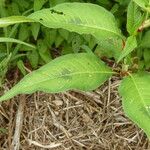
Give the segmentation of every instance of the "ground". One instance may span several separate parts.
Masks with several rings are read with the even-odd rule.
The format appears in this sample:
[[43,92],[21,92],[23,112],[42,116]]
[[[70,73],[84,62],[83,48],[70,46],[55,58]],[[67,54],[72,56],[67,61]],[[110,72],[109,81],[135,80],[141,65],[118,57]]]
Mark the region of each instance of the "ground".
[[[131,121],[125,116],[121,104],[121,99],[118,95],[117,89],[120,82],[118,78],[114,77],[102,86],[96,90],[92,92],[71,91],[63,93],[57,94],[47,94],[40,92],[35,93],[32,95],[21,95],[11,100],[4,102],[0,105],[0,150],[18,150],[16,149],[25,150],[42,150],[46,149],[59,150],[150,150],[150,143],[141,129],[139,128]],[[7,90],[9,86],[8,82],[4,87],[3,90]],[[2,90],[0,96],[3,92]]]

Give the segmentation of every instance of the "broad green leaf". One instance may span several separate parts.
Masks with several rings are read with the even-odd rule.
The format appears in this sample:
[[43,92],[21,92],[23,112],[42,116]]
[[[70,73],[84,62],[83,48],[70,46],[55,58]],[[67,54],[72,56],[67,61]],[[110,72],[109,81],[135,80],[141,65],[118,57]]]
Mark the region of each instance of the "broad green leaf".
[[150,73],[145,73],[142,73],[131,75],[123,80],[119,88],[119,92],[123,99],[122,100],[124,110],[127,116],[132,120],[140,127],[142,128],[149,138],[150,138],[150,83]]
[[80,34],[90,34],[92,35],[99,40],[117,37],[122,38],[123,38],[118,27],[117,26],[116,21],[113,15],[108,11],[102,7],[94,4],[88,3],[63,3],[49,9],[44,9],[37,11],[33,13],[27,17],[21,16],[14,16],[0,19],[0,27],[5,27],[16,23],[29,22],[39,22],[45,26],[51,28],[62,28],[72,32],[76,32]]
[[63,3],[49,9],[43,9],[39,11],[35,12],[28,17],[32,20],[32,19],[37,22],[39,22],[45,26],[51,28],[62,28],[68,30],[72,32],[76,32],[80,34],[90,34],[92,35],[99,40],[103,38],[107,38],[120,37],[122,38],[120,31],[117,26],[116,23],[114,16],[108,11],[102,7],[100,6],[88,3]]
[[18,23],[31,22],[35,22],[33,20],[24,16],[9,16],[11,17],[0,18],[0,27],[6,27],[10,25],[12,25]]
[[21,44],[35,49],[35,46],[24,42],[16,39],[3,37],[0,37],[0,43],[3,42],[7,42],[8,44],[8,42]]
[[147,8],[149,4],[149,0],[133,0],[135,3],[144,9],[148,9]]
[[119,57],[117,62],[118,62],[128,55],[130,53],[137,47],[137,43],[136,38],[135,36],[131,36],[129,37],[128,37],[124,48],[123,51],[122,51],[120,56]]
[[144,18],[141,13],[140,7],[135,3],[132,1],[131,1],[128,6],[127,15],[127,30],[130,35],[136,35],[138,29],[142,23]]
[[150,35],[150,30],[148,30],[144,35],[142,38],[141,43],[140,42],[139,47],[144,48],[150,48],[150,41],[149,43]]
[[99,86],[111,76],[113,72],[101,61],[94,54],[88,53],[79,53],[77,54],[70,54],[57,58],[39,69],[38,70],[34,71],[26,76],[16,85],[9,91],[3,96],[0,98],[0,102],[1,101],[12,98],[15,95],[23,93],[28,94],[32,93],[36,91],[42,91],[50,93],[54,93],[61,92],[73,89],[83,90],[87,91],[95,89]]

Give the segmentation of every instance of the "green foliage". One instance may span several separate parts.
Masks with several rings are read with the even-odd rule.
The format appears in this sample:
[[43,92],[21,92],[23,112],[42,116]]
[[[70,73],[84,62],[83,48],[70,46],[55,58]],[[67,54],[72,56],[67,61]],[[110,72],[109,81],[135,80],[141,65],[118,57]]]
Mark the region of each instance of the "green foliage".
[[[111,62],[119,65],[113,70],[117,70],[117,75],[127,75],[120,84],[119,92],[123,99],[122,101],[124,110],[128,117],[144,130],[148,137],[150,138],[150,130],[149,126],[150,120],[150,93],[149,88],[150,73],[149,75],[150,67],[150,29],[149,31],[150,21],[149,15],[150,9],[150,0],[116,0],[112,1],[108,0],[37,0],[17,0],[9,1],[0,1],[0,35],[0,84],[2,83],[8,70],[17,66],[24,77],[24,78],[9,91],[0,98],[0,101],[9,99],[18,94],[29,94],[38,91],[42,91],[50,93],[54,93],[61,92],[73,89],[83,90],[87,91],[95,89],[108,79],[112,74],[116,75],[109,67],[102,62],[100,58],[102,58],[108,65],[112,66]],[[27,75],[27,70],[31,70],[36,69],[38,70],[34,71]],[[53,60],[57,55],[59,57]],[[41,65],[44,66],[38,69]]]
[[25,76],[27,73],[25,69],[25,68],[24,64],[22,60],[19,60],[17,63],[17,67],[20,69],[21,73]]
[[149,127],[150,119],[150,80],[150,74],[148,73],[140,73],[138,74],[134,74],[127,77],[123,80],[120,86],[119,91],[121,95],[123,98],[123,107],[125,112],[130,119],[131,119],[143,129],[149,138],[150,138],[150,125]]
[[136,3],[141,7],[147,10],[149,10],[149,0],[132,0]]
[[124,48],[121,53],[118,59],[118,62],[128,55],[130,54],[128,53],[130,53],[137,47],[137,43],[136,38],[135,36],[132,36],[128,37]]
[[2,85],[1,84],[3,79],[5,75],[8,70],[8,67],[7,67],[10,61],[11,55],[9,55],[3,59],[0,63],[0,88]]
[[48,0],[34,0],[34,7],[33,5],[34,11],[36,11],[40,10],[43,6]]
[[10,25],[16,24],[17,23],[30,22],[35,22],[31,19],[23,16],[13,16],[5,18],[0,18],[0,27],[6,27]]
[[[108,38],[108,36],[111,38],[115,36],[117,36],[121,37],[121,35],[114,18],[112,14],[107,11],[103,8],[99,6],[91,4],[75,3],[65,3],[56,6],[50,9],[44,9],[36,12],[30,15],[28,18],[30,18],[37,22],[39,22],[45,26],[51,28],[62,28],[68,30],[72,32],[76,32],[80,34],[90,34],[92,35],[99,40],[100,39]],[[85,15],[85,11],[87,11],[89,15]],[[81,13],[79,15],[78,11],[79,12]]]
[[81,53],[77,54],[69,54],[56,59],[47,64],[36,71],[33,72],[24,77],[18,84],[2,97],[0,98],[0,102],[1,101],[12,98],[14,96],[21,93],[32,93],[36,91],[42,91],[50,93],[62,92],[67,90],[74,89],[83,90],[87,91],[92,90],[96,88],[105,81],[111,76],[113,72],[102,62],[93,54],[89,53]]
[[138,31],[138,29],[142,23],[144,19],[144,15],[142,15],[141,10],[138,6],[137,4],[132,1],[131,1],[128,6],[127,17],[127,31],[128,31],[130,35],[136,35]]
[[[4,18],[0,19],[0,27],[5,27],[12,24],[24,22],[39,22],[45,26],[51,28],[62,28],[68,30],[72,32],[76,32],[80,34],[90,34],[92,35],[99,40],[108,38],[108,36],[111,38],[116,37],[114,36],[122,37],[120,32],[116,24],[114,16],[103,8],[99,6],[91,4],[73,3],[64,3],[66,4],[61,4],[54,7],[50,9],[44,9],[36,12],[27,17],[12,17]],[[89,15],[85,15],[85,11],[89,11]],[[80,15],[77,13],[80,12]]]
[[21,41],[16,39],[11,38],[7,38],[3,37],[1,38],[0,39],[0,43],[3,42],[7,42],[5,43],[11,42],[12,43],[16,43],[20,44],[25,45],[34,49],[35,49],[35,46],[32,45]]
[[150,41],[149,43],[150,35],[150,30],[149,30],[143,35],[143,39],[142,37],[140,44],[138,45],[142,48],[150,48]]

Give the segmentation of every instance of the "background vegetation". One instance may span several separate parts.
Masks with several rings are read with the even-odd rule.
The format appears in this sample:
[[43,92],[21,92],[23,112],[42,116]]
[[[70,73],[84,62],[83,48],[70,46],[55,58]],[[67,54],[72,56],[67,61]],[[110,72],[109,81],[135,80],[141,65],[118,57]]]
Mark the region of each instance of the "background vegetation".
[[[107,108],[106,118],[109,118],[110,112],[107,107],[117,100],[110,96],[110,84],[113,84],[117,82],[123,77],[129,75],[130,77],[130,73],[138,73],[142,71],[150,72],[150,45],[148,40],[150,37],[150,33],[147,27],[150,27],[149,19],[148,6],[143,5],[145,2],[133,0],[135,2],[128,0],[94,0],[96,1],[88,0],[28,0],[30,1],[22,0],[0,0],[0,17],[19,16],[27,16],[34,12],[44,8],[54,7],[58,4],[66,2],[80,2],[93,3],[103,7],[113,14],[117,23],[117,27],[121,29],[123,35],[123,39],[113,39],[109,38],[99,41],[91,35],[80,34],[62,29],[53,29],[45,27],[39,23],[31,23],[17,24],[0,29],[0,86],[5,89],[4,79],[8,79],[14,83],[15,82],[32,71],[50,62],[55,58],[59,56],[73,53],[75,54],[67,56],[57,61],[56,59],[55,63],[61,64],[61,61],[69,59],[73,61],[74,57],[80,61],[84,62],[85,54],[83,54],[83,59],[74,53],[82,52],[93,52],[115,71],[119,73],[115,77],[108,81],[108,89],[107,102],[103,102],[99,104],[98,99],[93,98],[96,103],[95,107],[90,103],[91,108],[99,110],[95,113],[100,113],[99,106],[103,104],[104,112],[103,116],[105,119],[105,111]],[[149,101],[146,101],[149,97],[148,87],[149,75],[145,73],[142,78],[141,74],[134,75],[123,81],[123,86],[120,87],[121,95],[128,100],[133,99],[132,104],[134,101],[134,109],[132,109],[130,101],[123,101],[124,108],[129,117],[133,120],[150,136],[148,122],[147,118],[149,114]],[[140,143],[142,148],[148,148],[149,144],[145,136],[139,137],[139,132],[135,135],[135,129],[132,138],[125,138],[121,136],[116,136],[127,141],[125,149],[127,145],[131,148],[134,141],[138,146]],[[69,93],[63,93],[63,98],[59,101],[57,101],[57,93],[54,97],[57,106],[63,106],[62,102],[64,102]],[[107,147],[106,141],[101,142],[97,145],[97,140],[92,148],[110,148],[111,144]],[[86,94],[83,92],[77,94],[76,91],[71,93],[70,98],[73,99],[77,97],[81,97]],[[56,116],[54,114],[54,110],[49,110],[55,127],[59,127],[55,120]],[[86,110],[88,114],[85,118],[87,119],[84,123],[89,119],[89,121],[94,122],[94,117],[89,115],[90,111]],[[91,55],[92,63],[96,65],[98,59],[93,55]],[[68,131],[63,128],[58,128],[65,133],[67,138],[69,138]],[[82,144],[78,141],[78,146],[84,147],[88,148],[87,143]],[[41,147],[39,144],[29,139],[29,143]],[[109,126],[109,124],[102,121],[105,125],[100,129],[108,130],[105,126]],[[8,131],[4,128],[0,128],[0,132],[5,134]],[[134,95],[132,91],[138,92],[139,96],[133,98]],[[99,130],[96,130],[94,136],[100,136]],[[131,123],[125,123],[125,128],[129,128]],[[51,13],[64,13],[62,12],[55,12],[55,10],[51,10]],[[93,97],[98,96],[97,91],[94,92]],[[116,99],[118,100],[117,94],[112,93]],[[91,93],[86,93],[90,98],[92,97]],[[47,104],[45,108],[49,109],[47,100],[45,100]],[[69,123],[66,125],[69,131],[70,129]],[[137,109],[138,117],[134,116]],[[63,118],[61,115],[60,121],[62,124]],[[103,92],[106,92],[104,87],[102,87]],[[124,115],[121,121],[121,126],[123,122]],[[60,142],[56,147],[62,145]],[[112,90],[116,93],[116,88]],[[142,122],[140,117],[144,117]],[[128,95],[123,92],[127,91]],[[36,107],[37,110],[37,105],[34,100]],[[116,124],[120,126],[120,122]],[[137,142],[139,138],[141,142]],[[144,87],[142,88],[138,90],[139,87]],[[73,103],[74,107],[77,104]],[[142,111],[139,106],[142,106]],[[95,129],[98,128],[95,124]],[[138,102],[135,101],[137,97]],[[76,121],[80,124],[82,122]],[[135,81],[134,85],[131,84]],[[19,41],[21,41],[27,42],[25,43]],[[108,76],[103,78],[109,78]],[[130,87],[128,83],[131,83]],[[17,93],[11,95],[11,97]],[[98,124],[102,124],[99,121]],[[10,147],[10,140],[9,143],[9,148]],[[3,142],[2,145],[6,145]],[[78,118],[79,113],[76,117]],[[117,102],[116,106],[118,106]],[[41,104],[39,104],[40,108]],[[18,109],[19,110],[19,104]]]
[[[91,49],[97,53],[101,57],[106,56],[109,58],[116,57],[120,54],[116,49],[114,52],[115,47],[110,48],[109,46],[102,43],[102,46],[97,46],[97,42],[92,36],[88,35],[84,35],[82,36],[76,33],[71,33],[65,30],[61,29],[50,29],[36,23],[25,24],[17,25],[5,28],[0,30],[1,37],[9,37],[18,39],[26,42],[34,44],[32,45],[37,45],[37,49],[33,49],[29,47],[23,45],[6,43],[0,43],[0,47],[1,51],[0,56],[0,82],[2,83],[3,78],[4,78],[8,68],[10,69],[18,67],[22,74],[25,75],[27,74],[27,70],[37,69],[40,66],[50,61],[54,58],[58,56],[70,53],[76,53],[83,50],[83,45],[87,45]],[[97,4],[103,6],[114,14],[118,22],[118,26],[122,28],[126,35],[126,11],[129,1],[118,0],[114,1],[104,0],[89,1],[77,0],[40,0],[42,1],[37,0],[33,1],[34,0],[29,0],[28,2],[24,0],[12,0],[14,1],[9,0],[5,1],[6,0],[0,0],[0,16],[5,17],[13,15],[24,15],[26,16],[35,11],[39,10],[43,8],[52,7],[60,3],[67,2],[89,2]],[[110,42],[115,42],[113,41],[107,41]]]

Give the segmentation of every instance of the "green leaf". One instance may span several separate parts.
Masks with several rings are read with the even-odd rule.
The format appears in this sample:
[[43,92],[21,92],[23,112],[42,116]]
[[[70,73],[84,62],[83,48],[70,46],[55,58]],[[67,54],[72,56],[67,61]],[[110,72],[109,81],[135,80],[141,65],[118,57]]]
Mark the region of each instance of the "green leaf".
[[40,56],[45,63],[47,63],[51,61],[52,59],[51,54],[50,56],[50,52],[45,41],[41,40],[38,40],[37,44],[37,48]]
[[25,24],[21,24],[20,27],[18,35],[19,40],[23,41],[28,39],[29,35],[30,37],[30,32],[29,27]]
[[72,48],[71,45],[70,45],[66,42],[64,42],[63,45],[63,47],[61,51],[61,55],[66,55],[67,54],[74,53]]
[[144,9],[147,9],[148,3],[149,5],[149,0],[133,0],[135,3]]
[[52,7],[61,3],[64,3],[68,1],[69,0],[49,0],[50,6]]
[[63,3],[49,9],[43,9],[39,11],[35,12],[28,17],[29,18],[34,20],[37,22],[39,22],[45,26],[51,28],[62,28],[68,30],[72,32],[76,32],[80,34],[90,34],[94,36],[96,38],[100,40],[100,39],[105,38],[122,37],[121,33],[116,24],[116,22],[114,16],[108,11],[102,7],[100,6],[88,3]]
[[44,40],[45,40],[47,45],[50,47],[55,43],[57,36],[57,30],[55,29],[48,29],[44,27],[43,29],[42,27],[42,32],[44,35]]
[[102,7],[94,4],[88,3],[63,3],[49,9],[44,9],[37,11],[33,13],[29,16],[28,17],[20,16],[15,16],[3,18],[0,19],[0,27],[5,27],[16,23],[29,22],[39,22],[45,26],[51,28],[62,28],[72,32],[76,32],[80,34],[90,34],[92,35],[100,41],[100,40],[105,39],[112,38],[116,37],[123,38],[117,25],[114,16],[108,11]]
[[29,8],[29,7],[31,3],[28,2],[30,1],[24,0],[16,0],[14,1],[18,4],[20,8],[24,10],[25,9]]
[[12,25],[18,23],[30,22],[34,22],[35,21],[31,19],[24,16],[9,16],[11,17],[0,18],[0,27],[8,27],[6,26]]
[[82,44],[83,44],[83,38],[79,35],[74,35],[72,42],[72,48],[75,53],[78,53],[80,49]]
[[34,10],[35,11],[36,11],[40,10],[47,1],[48,0],[34,0],[34,8],[33,6]]
[[35,70],[38,66],[39,59],[39,55],[36,49],[32,50],[30,53],[29,51],[27,57],[29,60],[31,65]]
[[101,57],[105,56],[109,58],[113,58],[111,57],[115,58],[116,61],[120,55],[122,51],[122,49],[123,43],[121,39],[115,38],[114,39],[110,39],[99,41],[98,40],[98,45],[96,49],[95,50],[95,54],[96,54]]
[[16,39],[3,37],[0,37],[0,43],[3,42],[7,42],[8,43],[9,42],[21,44],[35,49],[35,46],[24,42]]
[[95,42],[97,42],[95,38],[93,37],[91,37],[90,41],[88,43],[89,48],[92,49],[94,48],[97,43]]
[[130,53],[137,47],[137,43],[136,38],[135,36],[132,36],[128,37],[124,48],[119,57],[117,62],[118,62],[128,55]]
[[25,68],[24,64],[22,60],[20,60],[17,62],[17,66],[23,75],[25,76],[27,73],[25,69]]
[[59,29],[58,31],[61,36],[67,41],[69,37],[69,32],[68,31],[63,29]]
[[138,5],[132,1],[131,1],[128,6],[127,15],[127,30],[130,35],[136,35],[138,29],[142,23],[144,18],[141,13],[141,11]]
[[122,101],[124,110],[127,116],[132,120],[140,127],[142,128],[149,138],[150,138],[150,83],[150,74],[145,72],[146,73],[142,73],[131,75],[123,80],[119,88],[119,92],[123,99]]
[[77,54],[70,54],[57,58],[39,69],[38,70],[34,71],[26,76],[16,85],[9,91],[3,96],[0,98],[0,102],[1,101],[12,98],[15,95],[23,93],[28,94],[32,93],[36,91],[42,91],[50,93],[54,93],[61,92],[74,89],[83,90],[87,91],[95,89],[99,86],[111,76],[113,72],[101,61],[94,54],[86,53],[79,53]]
[[150,35],[150,30],[148,30],[144,35],[142,38],[141,43],[140,42],[139,47],[144,48],[150,48],[150,41],[149,43]]
[[150,56],[149,58],[150,54],[150,49],[144,49],[143,54],[144,62],[146,69],[150,69]]
[[19,8],[17,4],[18,3],[12,2],[11,6],[12,8],[11,7],[13,14],[18,15],[20,15],[21,14],[19,10]]
[[119,9],[119,4],[114,4],[110,11],[111,11],[112,14],[118,13],[117,12]]
[[58,35],[57,34],[54,44],[55,42],[56,49],[58,47],[63,43],[64,39],[62,36]]
[[35,41],[36,40],[37,40],[38,35],[40,30],[40,24],[38,23],[32,23],[31,27],[31,31]]
[[1,88],[2,84],[3,79],[5,76],[7,72],[9,63],[10,63],[11,55],[12,54],[9,55],[3,59],[0,63],[0,86]]

